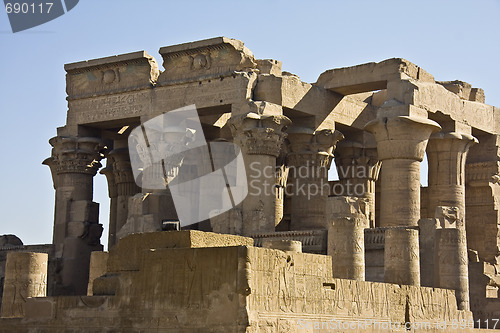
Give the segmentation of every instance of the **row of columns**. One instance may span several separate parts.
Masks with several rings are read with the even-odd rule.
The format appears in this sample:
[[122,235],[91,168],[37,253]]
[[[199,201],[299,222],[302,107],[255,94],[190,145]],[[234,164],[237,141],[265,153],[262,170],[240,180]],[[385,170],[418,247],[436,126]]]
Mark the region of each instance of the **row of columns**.
[[[384,249],[384,281],[391,283],[421,285],[420,244],[425,243],[424,260],[432,260],[433,274],[426,282],[427,286],[446,288],[455,290],[459,310],[469,310],[466,236],[464,219],[465,207],[465,162],[468,150],[477,140],[469,134],[463,134],[442,129],[436,122],[422,117],[411,115],[396,115],[393,108],[380,108],[378,118],[366,125],[365,129],[374,135],[377,145],[378,161],[382,162],[380,217],[379,225],[384,229],[385,244]],[[329,239],[336,239],[329,246],[337,270],[337,277],[356,279],[364,279],[364,272],[356,255],[362,252],[358,239],[363,227],[359,217],[352,215],[353,206],[350,213],[342,217],[332,215],[328,216],[332,224],[329,234]],[[428,210],[431,214],[445,206],[455,207],[460,214],[455,225],[436,224],[430,228],[420,218],[420,164],[427,149],[429,163],[429,195]],[[357,165],[353,157],[362,155],[354,153],[357,148],[365,154],[367,149],[355,142],[346,142],[344,151],[340,150],[336,155],[337,169],[342,173],[351,160],[352,165]],[[364,196],[369,206],[370,196]],[[345,250],[338,253],[338,247]],[[432,230],[432,239],[430,235],[428,230]]]
[[[365,130],[374,134],[377,149],[352,140],[345,140],[335,153],[337,166],[342,182],[364,185],[363,196],[367,204],[368,227],[374,226],[374,187],[382,163],[380,226],[393,228],[386,233],[386,263],[399,263],[386,265],[386,282],[420,285],[417,225],[420,218],[420,165],[427,147],[429,158],[429,190],[432,194],[429,207],[448,205],[464,207],[464,189],[463,170],[467,149],[474,140],[471,136],[450,133],[430,135],[442,129],[437,123],[422,117],[400,115],[394,116],[382,111],[375,120],[366,125]],[[247,169],[249,195],[242,203],[242,235],[250,235],[274,231],[282,211],[276,208],[284,196],[282,187],[292,184],[291,230],[327,229],[329,220],[325,218],[330,187],[327,174],[338,141],[344,138],[340,132],[330,129],[314,131],[307,128],[293,127],[285,132],[291,121],[281,114],[250,113],[234,115],[229,122],[234,142],[242,148]],[[51,166],[56,192],[56,212],[54,228],[54,241],[57,257],[62,259],[62,285],[70,287],[77,294],[86,287],[86,283],[80,283],[81,277],[77,277],[91,251],[103,249],[98,240],[100,226],[95,213],[97,203],[92,203],[92,179],[99,168],[104,150],[101,141],[95,138],[79,138],[57,137],[52,139],[53,155],[43,163]],[[129,198],[142,190],[134,182],[126,142],[115,140],[113,150],[106,152],[108,159],[107,167],[101,171],[108,179],[111,202],[109,245],[116,243],[116,232],[127,222]],[[277,158],[286,146],[286,167],[276,168]],[[363,173],[345,171],[354,166],[364,168]],[[260,190],[259,195],[252,195],[252,187]],[[277,184],[281,191],[275,191]]]

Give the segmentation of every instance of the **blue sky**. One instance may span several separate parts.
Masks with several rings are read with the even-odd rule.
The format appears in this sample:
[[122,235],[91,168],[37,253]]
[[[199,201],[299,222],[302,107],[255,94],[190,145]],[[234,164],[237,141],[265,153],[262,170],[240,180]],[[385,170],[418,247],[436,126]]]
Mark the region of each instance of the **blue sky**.
[[[485,90],[487,103],[500,106],[499,84],[500,72],[500,0],[460,1],[355,1],[189,1],[175,2],[156,0],[129,1],[125,0],[82,0],[72,11],[52,21],[24,32],[12,34],[5,11],[0,12],[0,110],[3,128],[0,132],[2,159],[0,166],[0,234],[16,234],[27,244],[50,243],[52,238],[54,194],[49,168],[40,164],[51,153],[48,140],[56,134],[56,128],[64,125],[67,108],[63,64],[145,49],[161,63],[158,49],[164,46],[218,36],[226,36],[242,40],[257,58],[272,58],[282,61],[284,70],[297,74],[305,82],[315,82],[320,73],[327,69],[398,57],[406,58],[427,70],[439,80],[461,79]],[[94,200],[101,203],[101,223],[107,225],[108,203],[105,176],[97,175]],[[107,228],[103,240],[107,239]]]

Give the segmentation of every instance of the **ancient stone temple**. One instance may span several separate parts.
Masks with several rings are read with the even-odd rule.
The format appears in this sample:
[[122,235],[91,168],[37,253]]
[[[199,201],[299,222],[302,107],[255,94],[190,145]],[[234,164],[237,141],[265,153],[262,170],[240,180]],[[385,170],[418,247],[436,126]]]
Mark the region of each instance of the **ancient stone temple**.
[[[24,245],[19,240],[0,244],[0,272],[3,277],[0,332],[347,332],[397,332],[472,332],[479,328],[500,328],[500,272],[500,109],[485,104],[484,91],[461,81],[436,81],[432,75],[411,62],[399,58],[324,71],[315,83],[305,83],[297,75],[282,71],[280,60],[256,59],[241,41],[222,37],[160,48],[162,69],[154,58],[143,51],[65,65],[68,107],[66,123],[49,142],[53,153],[42,163],[50,167],[56,195],[52,245]],[[197,193],[196,199],[179,201],[177,189],[166,183],[187,171],[192,180],[226,166],[215,159],[201,166],[195,162],[198,156],[165,159],[159,167],[136,167],[154,151],[182,149],[201,136],[212,155],[216,142],[239,147],[243,163],[245,192],[240,190],[237,179],[222,171],[230,196],[230,208],[220,209],[214,196]],[[162,148],[145,135],[151,121],[192,106],[199,124],[188,118],[187,129],[169,127],[176,145]],[[110,210],[109,219],[99,221],[99,203],[93,202],[93,180],[99,173],[107,177]],[[143,133],[146,138],[138,160],[130,151],[137,148],[134,133]],[[428,187],[421,186],[421,161],[428,156]],[[108,225],[108,252],[102,252],[103,223]],[[339,180],[328,180],[328,170],[336,168]],[[156,187],[151,179],[164,179],[163,187]]]

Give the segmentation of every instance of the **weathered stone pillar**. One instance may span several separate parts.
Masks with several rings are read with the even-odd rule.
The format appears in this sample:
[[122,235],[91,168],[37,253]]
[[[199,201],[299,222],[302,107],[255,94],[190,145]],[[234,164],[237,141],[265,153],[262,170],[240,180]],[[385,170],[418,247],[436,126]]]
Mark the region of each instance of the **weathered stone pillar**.
[[110,243],[108,243],[108,249],[116,243],[116,234],[126,223],[128,216],[128,206],[129,198],[142,191],[135,183],[130,160],[128,148],[125,143],[121,145],[115,140],[115,146],[113,150],[109,152],[108,157],[112,162],[112,169],[114,182],[116,185],[116,223],[112,235],[110,227]]
[[439,227],[439,221],[434,218],[427,218],[425,219],[420,219],[418,223],[419,227],[419,239],[420,261],[421,282],[421,286],[428,287],[436,287],[435,278],[435,264],[436,250],[435,246],[436,242],[436,231]]
[[55,294],[69,294],[86,295],[87,288],[90,252],[103,250],[99,240],[103,230],[102,225],[98,223],[98,204],[93,202],[93,178],[101,165],[99,161],[103,158],[104,147],[100,139],[91,137],[65,137],[60,136],[52,138],[49,142],[53,147],[51,156],[42,163],[51,167],[56,195],[53,242],[55,249],[55,257],[58,261],[60,275],[57,283],[54,287]]
[[447,229],[437,229],[436,237],[437,259],[437,268],[438,287],[455,290],[458,308],[460,310],[469,310],[469,291],[468,268],[468,263],[465,230],[453,228]]
[[288,175],[291,188],[291,217],[290,230],[327,229],[326,210],[326,200],[330,191],[330,186],[328,182],[328,171],[330,167],[333,156],[333,152],[338,141],[342,139],[343,135],[339,132],[334,130],[326,130],[314,131],[308,128],[299,128],[295,127],[288,131],[289,148],[288,161],[289,170]]
[[275,211],[275,226],[281,223],[284,216],[284,203],[286,191],[286,187],[288,178],[288,173],[289,169],[286,165],[286,145],[282,144],[281,153],[276,162],[276,179],[275,190],[276,194]]
[[420,163],[423,159],[428,139],[432,132],[438,131],[440,127],[437,123],[425,118],[413,116],[396,116],[390,118],[380,117],[367,124],[365,129],[373,133],[377,142],[378,159],[382,162],[381,187],[380,220],[380,227],[403,226],[417,226],[420,215]]
[[420,286],[420,272],[419,249],[419,230],[402,227],[392,227],[385,230],[384,266],[384,282],[389,283]]
[[292,122],[284,115],[265,115],[251,112],[243,115],[234,115],[229,121],[235,144],[239,145],[243,152],[248,182],[248,194],[242,204],[243,209],[242,214],[243,221],[242,234],[249,235],[261,232],[273,232],[275,228],[275,209],[276,159],[279,154],[284,139],[286,135],[282,130]]
[[500,211],[499,207],[500,197],[500,164],[497,157],[500,156],[500,135],[484,134],[478,137],[479,143],[468,151],[466,169],[466,227],[468,248],[476,250],[481,261],[485,261],[495,265],[498,261],[500,244],[499,231]]
[[10,318],[24,317],[25,311],[25,304],[28,297],[46,297],[47,281],[48,254],[44,253],[22,252],[8,252],[6,261],[4,285],[2,300],[1,313],[1,317]]
[[427,146],[428,166],[428,194],[429,198],[428,209],[428,216],[432,218],[437,206],[451,206],[458,207],[461,213],[465,216],[465,166],[467,154],[469,149],[473,144],[478,142],[477,139],[470,135],[453,132],[444,133],[440,132],[431,135]]
[[340,180],[339,185],[344,194],[341,195],[354,196],[364,198],[368,200],[369,209],[368,216],[370,222],[368,227],[375,227],[375,184],[378,178],[381,164],[378,160],[376,147],[369,148],[358,142],[349,140],[343,140],[338,143],[334,153],[338,176]]
[[337,278],[352,279],[365,281],[365,260],[364,229],[368,227],[368,213],[369,207],[367,199],[343,196],[336,197],[327,197],[327,204],[328,238],[327,254],[332,256],[333,277]]
[[458,308],[461,310],[469,310],[469,289],[468,262],[467,243],[463,215],[457,207],[438,206],[436,209],[436,217],[439,221],[439,227],[436,231],[435,244],[435,271],[434,278],[436,287],[451,289],[455,290]]

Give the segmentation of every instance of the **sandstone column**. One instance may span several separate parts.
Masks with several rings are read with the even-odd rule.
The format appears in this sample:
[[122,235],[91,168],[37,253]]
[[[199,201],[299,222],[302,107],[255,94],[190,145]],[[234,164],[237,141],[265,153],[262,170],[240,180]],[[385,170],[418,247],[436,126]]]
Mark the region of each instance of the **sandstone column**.
[[427,218],[425,219],[420,219],[418,224],[419,226],[419,239],[420,261],[421,282],[421,286],[426,287],[436,287],[435,278],[435,272],[436,268],[435,264],[436,250],[435,246],[436,242],[436,231],[439,227],[439,221],[434,218]]
[[419,240],[419,230],[402,227],[392,227],[385,230],[384,266],[384,282],[389,283],[420,286]]
[[11,318],[24,317],[25,311],[25,305],[27,297],[46,297],[47,281],[48,254],[44,253],[22,252],[8,252],[7,257],[5,271],[4,287],[2,299],[1,317],[6,318]]
[[342,139],[343,135],[339,131],[324,129],[326,130],[314,131],[308,128],[294,127],[288,133],[289,147],[288,162],[289,170],[288,175],[292,193],[288,193],[291,197],[291,217],[290,230],[327,229],[326,214],[326,200],[330,191],[330,186],[328,182],[328,171],[330,167],[335,147],[338,141]]
[[[343,193],[340,195],[346,195],[367,198],[369,207],[369,225],[366,227],[375,227],[375,184],[378,178],[381,164],[378,160],[376,147],[367,147],[358,142],[350,140],[343,140],[338,143],[334,153],[338,176],[340,181],[339,186]],[[333,188],[334,195],[338,195],[335,188]]]
[[276,193],[275,214],[275,226],[277,226],[281,223],[284,216],[284,204],[285,198],[286,188],[288,177],[288,173],[289,169],[286,165],[286,144],[282,144],[281,153],[276,162],[276,182],[275,189]]
[[234,138],[234,143],[240,146],[243,152],[248,182],[248,194],[242,203],[243,211],[243,218],[242,235],[249,235],[261,232],[275,232],[275,203],[276,195],[275,191],[276,177],[276,159],[279,154],[284,139],[286,135],[282,130],[292,122],[284,115],[268,115],[251,112],[246,114],[234,115],[230,120],[230,125]]
[[458,228],[436,229],[436,231],[437,265],[437,286],[441,288],[451,289],[455,290],[458,308],[460,310],[469,310],[469,290],[468,267],[468,259],[465,232],[465,230]]
[[115,146],[113,150],[108,153],[108,157],[112,162],[112,169],[114,182],[116,185],[116,224],[112,235],[110,227],[110,243],[108,243],[108,249],[116,243],[116,234],[123,226],[126,222],[128,217],[128,206],[129,198],[142,191],[135,183],[131,165],[129,153],[126,141],[124,142],[119,142],[115,140]]
[[436,231],[435,244],[435,270],[434,274],[435,286],[437,287],[455,290],[458,308],[461,310],[469,310],[469,290],[468,263],[467,242],[463,215],[457,207],[437,206],[435,218],[439,220],[439,225]]
[[[426,112],[411,105],[401,105],[395,99],[387,102],[378,111],[377,118],[366,125],[365,129],[374,134],[377,145],[378,158],[382,162],[381,175],[380,227],[390,227],[385,233],[384,266],[384,281],[390,283],[420,285],[419,239],[418,230],[411,228],[417,226],[420,218],[420,163],[423,159],[428,140],[431,134],[442,128],[435,122],[423,117]],[[400,115],[405,113],[410,115]]]
[[92,201],[93,193],[93,178],[101,165],[99,161],[103,158],[104,147],[100,139],[91,137],[67,137],[59,136],[52,138],[49,142],[53,146],[52,156],[43,162],[51,168],[56,195],[53,242],[55,249],[55,257],[59,266],[59,282],[54,287],[54,293],[59,294],[69,294],[86,295],[90,255],[91,251],[102,251],[100,240],[102,232],[102,225],[98,223],[98,204]]
[[461,213],[465,216],[465,164],[468,151],[473,144],[478,142],[477,139],[470,135],[453,132],[444,133],[441,132],[431,135],[427,148],[428,164],[429,168],[428,189],[429,196],[428,213],[429,217],[433,217],[437,206],[451,206],[458,207]]
[[367,124],[364,128],[374,134],[377,142],[378,159],[382,161],[380,219],[380,227],[401,226],[417,226],[420,215],[420,163],[423,159],[429,136],[441,128],[438,124],[426,118],[414,116],[397,116],[389,118],[380,117]]
[[333,277],[337,278],[352,279],[365,281],[365,259],[364,230],[368,225],[368,214],[369,206],[367,199],[343,196],[336,197],[327,197],[327,204],[328,238],[327,252],[332,258]]

